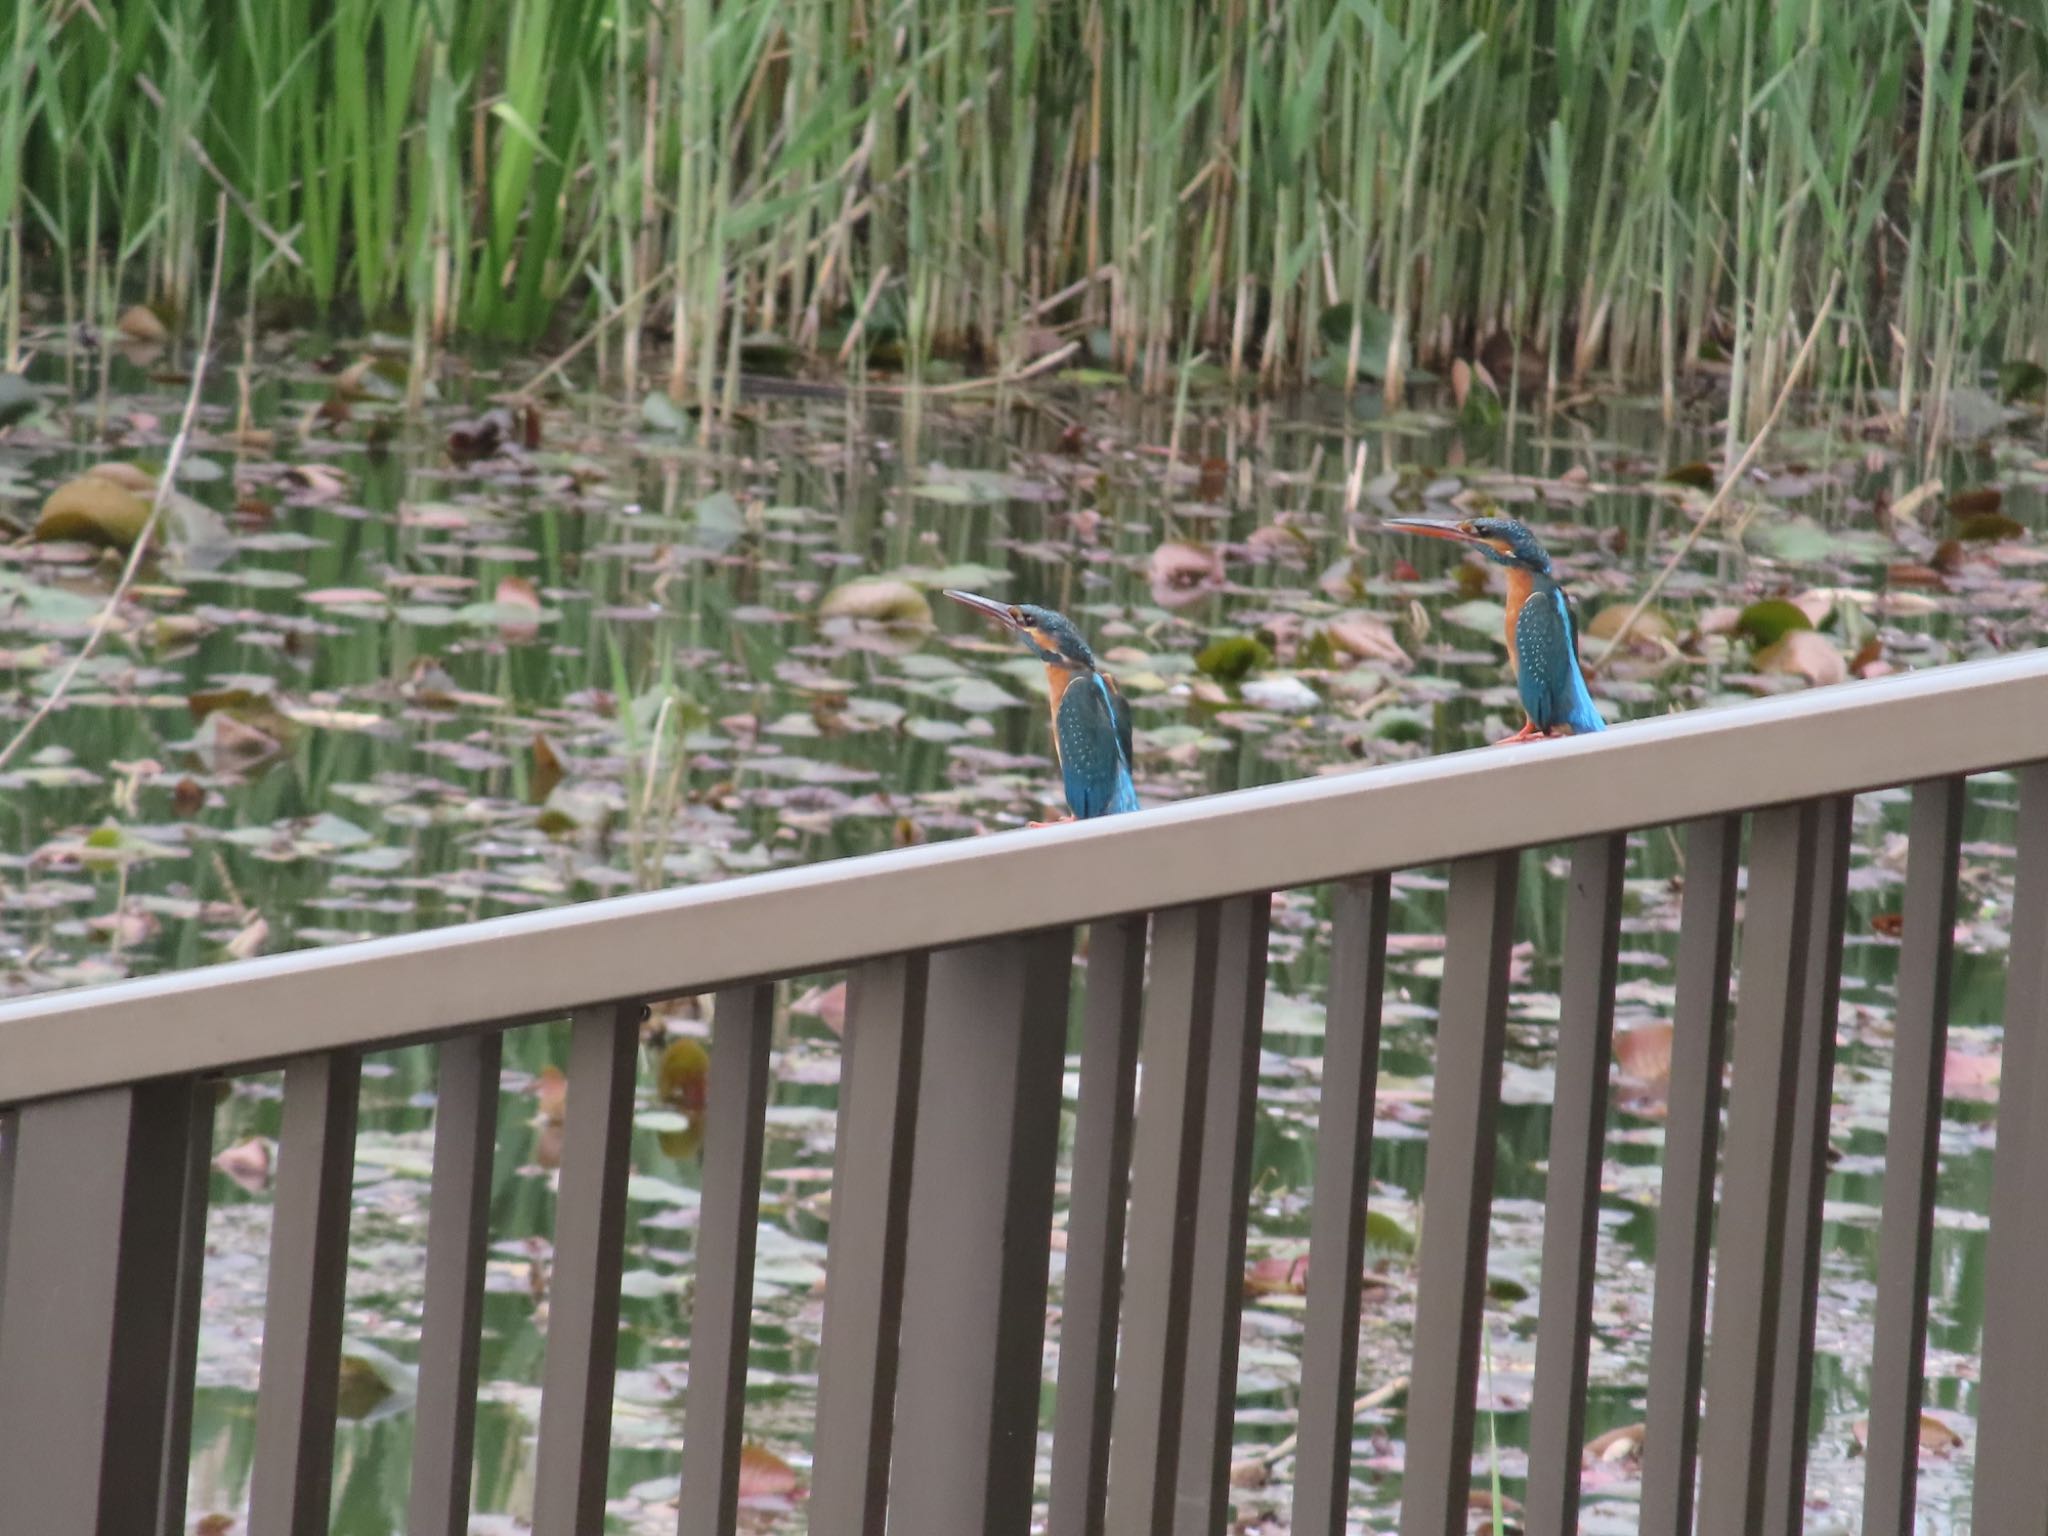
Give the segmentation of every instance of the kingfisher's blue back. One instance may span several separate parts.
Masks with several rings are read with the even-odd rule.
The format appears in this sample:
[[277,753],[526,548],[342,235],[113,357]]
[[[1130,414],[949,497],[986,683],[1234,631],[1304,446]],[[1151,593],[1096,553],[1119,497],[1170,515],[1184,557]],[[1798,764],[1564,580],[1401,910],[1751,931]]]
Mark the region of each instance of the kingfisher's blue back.
[[1548,574],[1528,573],[1529,592],[1516,608],[1511,591],[1511,637],[1516,656],[1518,692],[1530,722],[1540,731],[1548,732],[1567,726],[1577,735],[1604,730],[1606,726],[1585,684],[1578,653],[1576,624],[1568,595]]
[[1132,774],[1132,728],[1129,707],[1110,675],[1096,670],[1057,676],[1058,669],[1047,669],[1057,690],[1053,702],[1054,739],[1069,809],[1079,819],[1139,810]]

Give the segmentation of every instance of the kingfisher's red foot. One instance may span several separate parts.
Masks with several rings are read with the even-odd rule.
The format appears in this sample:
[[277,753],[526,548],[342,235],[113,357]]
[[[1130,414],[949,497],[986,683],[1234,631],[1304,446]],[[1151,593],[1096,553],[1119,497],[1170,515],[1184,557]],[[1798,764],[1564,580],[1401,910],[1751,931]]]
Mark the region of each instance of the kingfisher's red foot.
[[1071,813],[1048,821],[1032,821],[1027,824],[1029,828],[1042,828],[1061,825],[1072,822],[1076,819]]
[[1538,729],[1533,722],[1527,722],[1518,732],[1494,744],[1501,745],[1512,744],[1546,738],[1550,733]]

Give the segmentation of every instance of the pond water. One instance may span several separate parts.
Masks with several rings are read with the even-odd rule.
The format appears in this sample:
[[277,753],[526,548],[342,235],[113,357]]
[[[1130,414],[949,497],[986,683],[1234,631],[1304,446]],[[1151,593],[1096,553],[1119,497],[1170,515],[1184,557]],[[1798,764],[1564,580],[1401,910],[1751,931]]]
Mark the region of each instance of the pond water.
[[[419,416],[365,349],[288,335],[256,348],[240,382],[211,392],[179,486],[196,504],[57,709],[0,775],[0,996],[352,939],[1012,826],[1058,805],[1038,665],[935,594],[962,585],[1073,615],[1134,701],[1140,793],[1149,803],[1482,745],[1520,724],[1502,659],[1498,575],[1445,547],[1375,534],[1382,515],[1498,505],[1541,531],[1580,605],[1588,652],[1690,534],[1706,494],[1667,475],[1719,443],[1709,416],[1667,431],[1648,400],[1588,399],[1555,416],[1463,423],[1450,405],[1386,417],[1315,398],[1261,407],[1195,394],[1182,417],[1075,376],[1024,398],[754,397],[716,431],[666,405],[562,392],[531,416],[480,417],[490,396],[531,376],[520,364],[444,376]],[[2040,420],[1986,410],[1978,435],[1932,453],[1843,421],[1782,431],[1728,517],[1700,537],[1595,689],[1619,720],[2038,643],[2048,474]],[[1813,1422],[1813,1528],[1853,1523],[1862,1479],[1853,1439],[1867,1377],[1905,798],[1857,802]],[[843,991],[825,975],[781,991],[748,1414],[748,1529],[802,1529]],[[1974,783],[1963,872],[1929,1352],[1929,1403],[1960,1438],[1922,1468],[1927,1529],[1965,1528],[2014,805],[2008,779]],[[432,1057],[414,1049],[369,1061],[358,1156],[334,1530],[379,1535],[403,1526],[433,1093]],[[617,1530],[672,1529],[702,1120],[702,1055],[716,1023],[691,1001],[655,1010],[640,1088],[611,1490]],[[1321,891],[1275,903],[1237,1440],[1246,1461],[1293,1430],[1328,911]],[[1589,1437],[1641,1420],[1662,1121],[1657,1049],[1670,1013],[1680,850],[1662,830],[1632,838],[1618,1010],[1623,1078],[1610,1126]],[[496,1169],[476,1487],[478,1530],[516,1530],[529,1501],[566,1035],[544,1026],[510,1035]],[[1526,855],[1495,1215],[1486,1402],[1507,1493],[1519,1493],[1530,1381],[1566,850]],[[279,1080],[238,1079],[219,1107],[190,1510],[195,1530],[234,1531],[247,1496]],[[1374,1161],[1375,1246],[1359,1390],[1405,1374],[1442,928],[1442,870],[1399,876]],[[51,356],[36,365],[44,408],[0,439],[0,521],[29,526],[53,489],[99,462],[161,462],[181,388],[166,359]],[[112,587],[114,563],[84,544],[0,546],[0,735],[11,735],[48,691]],[[1356,1528],[1390,1529],[1399,1500],[1400,1398],[1360,1419]],[[1589,1471],[1586,1530],[1634,1530],[1634,1463],[1622,1455]],[[1285,1457],[1235,1493],[1246,1529],[1285,1528]]]

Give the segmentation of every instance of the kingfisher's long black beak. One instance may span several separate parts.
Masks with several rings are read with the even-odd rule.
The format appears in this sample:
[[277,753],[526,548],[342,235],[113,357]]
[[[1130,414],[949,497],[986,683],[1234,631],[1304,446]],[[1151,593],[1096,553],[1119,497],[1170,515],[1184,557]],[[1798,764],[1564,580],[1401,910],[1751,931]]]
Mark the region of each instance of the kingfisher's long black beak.
[[1457,521],[1410,517],[1385,519],[1380,526],[1385,531],[1397,531],[1487,548],[1488,541],[1476,534],[1468,531]]
[[1026,627],[1023,620],[1015,613],[1012,606],[984,596],[953,589],[943,589],[944,596],[1001,624],[1013,632],[1022,632]]

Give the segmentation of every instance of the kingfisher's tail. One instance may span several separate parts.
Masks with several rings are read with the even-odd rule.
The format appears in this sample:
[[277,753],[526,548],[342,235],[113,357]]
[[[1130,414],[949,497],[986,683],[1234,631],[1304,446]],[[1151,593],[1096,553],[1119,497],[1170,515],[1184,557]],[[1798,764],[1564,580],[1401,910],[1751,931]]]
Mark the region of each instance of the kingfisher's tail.
[[1571,690],[1565,723],[1569,725],[1575,735],[1606,730],[1606,724],[1585,683],[1583,673],[1578,666],[1571,668]]

